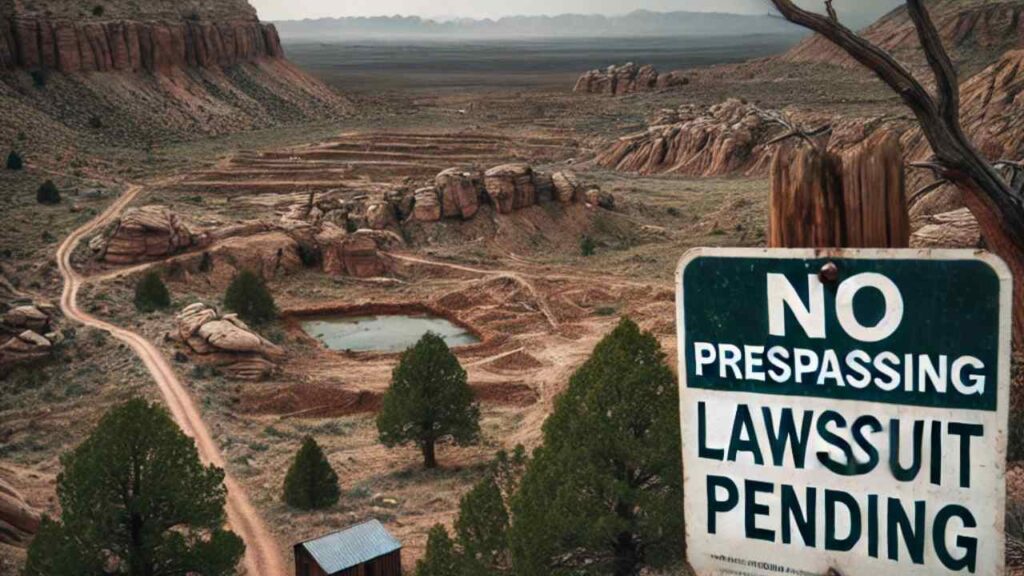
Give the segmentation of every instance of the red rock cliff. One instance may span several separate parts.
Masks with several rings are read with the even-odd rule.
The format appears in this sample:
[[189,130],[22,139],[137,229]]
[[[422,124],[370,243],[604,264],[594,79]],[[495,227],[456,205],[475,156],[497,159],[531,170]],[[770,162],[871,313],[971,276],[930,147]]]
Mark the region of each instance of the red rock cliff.
[[243,20],[211,22],[186,20],[166,22],[112,21],[79,23],[74,21],[16,17],[12,19],[0,18],[0,70],[47,68],[67,72],[110,71],[157,72],[171,68],[229,66],[262,58],[282,58],[283,52],[275,26],[254,20]]

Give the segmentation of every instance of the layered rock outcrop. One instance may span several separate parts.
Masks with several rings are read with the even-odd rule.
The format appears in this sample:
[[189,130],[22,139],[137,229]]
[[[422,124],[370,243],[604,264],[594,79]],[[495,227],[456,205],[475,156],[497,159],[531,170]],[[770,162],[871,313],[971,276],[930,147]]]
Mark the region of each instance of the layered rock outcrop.
[[975,249],[983,247],[980,225],[967,208],[952,211],[927,217],[921,227],[911,235],[911,246],[915,248],[956,248]]
[[596,161],[601,166],[622,171],[644,174],[672,173],[694,176],[719,176],[741,171],[750,172],[765,170],[771,161],[766,145],[779,128],[768,123],[759,115],[755,107],[739,99],[730,99],[705,110],[694,106],[684,106],[676,110],[664,111],[647,131],[621,138],[598,155]]
[[234,314],[221,315],[214,307],[201,303],[196,303],[185,307],[177,317],[177,327],[168,335],[170,339],[181,343],[205,364],[214,365],[227,376],[234,379],[257,380],[267,377],[276,369],[276,362],[285,356],[284,350],[259,335]]
[[40,125],[58,129],[43,133],[49,139],[64,137],[63,130],[96,132],[127,147],[156,141],[167,135],[191,139],[201,135],[224,134],[297,122],[343,116],[352,110],[350,103],[321,82],[291,64],[284,56],[275,26],[258,21],[255,10],[244,0],[182,2],[175,0],[147,0],[143,2],[14,2],[0,11],[0,72],[14,72],[15,84],[32,82],[36,91],[7,91],[6,133],[39,132]]
[[[1007,159],[1016,161],[1024,158],[1024,50],[1014,50],[1006,53],[998,61],[964,82],[961,88],[961,120],[964,130],[983,154],[991,160]],[[925,159],[931,155],[928,143],[918,130],[911,133],[908,153],[912,159]]]
[[[1024,1],[1018,0],[987,1],[933,0],[926,5],[946,48],[963,68],[977,70],[976,63],[991,62],[992,57],[1024,44],[1024,27],[1020,26],[1024,13]],[[926,64],[915,29],[905,6],[900,6],[867,28],[862,35],[881,48],[913,66],[923,68]],[[827,63],[853,68],[859,65],[841,49],[822,37],[815,35],[809,37],[780,58],[786,62],[804,62]]]
[[458,217],[467,220],[475,216],[479,208],[479,187],[480,175],[470,172],[463,171],[456,168],[451,168],[438,174],[435,180],[435,186],[441,199],[442,209],[442,216],[447,218]]
[[688,84],[689,80],[680,72],[676,71],[661,74],[651,65],[638,66],[631,62],[621,66],[612,65],[604,70],[595,69],[584,73],[577,81],[574,88],[574,93],[604,94],[615,96],[638,92],[648,92],[657,91]]
[[124,20],[83,22],[32,17],[0,18],[0,70],[27,69],[49,69],[67,73],[120,71],[157,73],[173,68],[201,67],[206,68],[230,66],[263,58],[280,58],[284,55],[275,26],[254,20],[241,20],[210,22],[186,20],[177,21],[145,22]]
[[358,278],[371,278],[385,276],[390,270],[389,261],[383,253],[403,244],[401,238],[392,232],[363,229],[350,234],[331,224],[326,224],[316,236],[317,242],[321,249],[324,272],[335,275],[346,275]]
[[488,169],[484,175],[484,187],[497,212],[501,214],[506,214],[537,204],[537,188],[534,171],[528,164],[507,164]]
[[39,528],[41,520],[41,514],[29,505],[21,494],[5,481],[0,478],[0,543],[16,546],[27,546]]
[[18,364],[22,364],[43,359],[49,356],[53,350],[53,343],[45,337],[32,330],[25,330],[10,338],[0,345],[0,369],[6,369]]
[[55,346],[62,338],[60,332],[56,330],[56,309],[47,304],[23,304],[11,308],[0,317],[0,371],[5,371],[17,365],[45,359],[51,355]]
[[[452,168],[439,173],[435,179],[435,185],[418,189],[410,194],[389,196],[389,201],[400,224],[407,221],[420,222],[436,222],[446,219],[470,220],[478,214],[482,206],[490,205],[497,214],[505,215],[543,203],[555,201],[565,204],[576,202],[588,202],[587,192],[595,187],[585,188],[574,174],[565,171],[552,174],[536,171],[530,165],[522,163],[512,163],[493,167],[481,173]],[[609,194],[604,194],[605,201],[595,205],[610,209],[615,202],[608,202]]]
[[188,248],[208,243],[209,239],[193,233],[189,225],[167,207],[160,205],[150,205],[126,210],[122,216],[109,230],[107,234],[94,237],[90,242],[90,247],[98,257],[112,264],[131,264],[162,258]]

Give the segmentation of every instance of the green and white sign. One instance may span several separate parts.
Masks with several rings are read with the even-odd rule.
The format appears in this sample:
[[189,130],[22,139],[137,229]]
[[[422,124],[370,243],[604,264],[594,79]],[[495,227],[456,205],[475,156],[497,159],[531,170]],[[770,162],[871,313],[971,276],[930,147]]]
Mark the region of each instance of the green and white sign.
[[677,312],[687,554],[698,575],[821,576],[831,568],[847,575],[1003,574],[1006,432],[1009,392],[1011,277],[1002,261],[987,253],[953,250],[827,250],[697,249],[683,257],[677,273]]

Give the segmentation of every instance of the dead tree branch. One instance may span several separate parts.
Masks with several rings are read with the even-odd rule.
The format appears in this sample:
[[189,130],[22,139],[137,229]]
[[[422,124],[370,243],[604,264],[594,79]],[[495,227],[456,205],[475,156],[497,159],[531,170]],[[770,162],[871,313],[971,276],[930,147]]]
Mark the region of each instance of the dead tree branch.
[[1024,203],[1024,161],[998,160],[992,164],[996,169],[1002,171],[1014,193],[1018,201]]
[[833,5],[833,0],[825,0],[825,4],[828,15],[830,19],[834,22],[838,23],[839,19],[836,11]]
[[752,106],[755,113],[767,122],[779,125],[787,131],[767,142],[765,146],[769,146],[780,143],[791,138],[799,138],[811,146],[817,146],[813,138],[832,132],[832,126],[828,124],[809,130],[805,129],[795,122],[790,119],[782,112],[771,110],[772,111],[762,109],[756,106]]

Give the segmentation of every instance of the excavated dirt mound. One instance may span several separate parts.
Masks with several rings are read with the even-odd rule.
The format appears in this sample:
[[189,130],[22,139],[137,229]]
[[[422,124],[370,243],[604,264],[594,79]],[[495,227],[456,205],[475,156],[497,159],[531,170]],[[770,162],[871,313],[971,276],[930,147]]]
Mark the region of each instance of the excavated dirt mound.
[[543,364],[533,356],[524,351],[520,350],[508,355],[503,356],[487,364],[489,368],[501,370],[529,370],[541,367]]
[[499,382],[494,383],[471,385],[476,400],[484,404],[506,406],[529,406],[535,404],[540,397],[535,390],[523,382]]
[[381,394],[370,391],[351,391],[338,386],[302,383],[304,384],[284,385],[270,390],[264,389],[247,389],[240,394],[239,407],[242,412],[251,414],[274,415],[314,418],[336,417],[355,414],[376,412],[380,409]]

